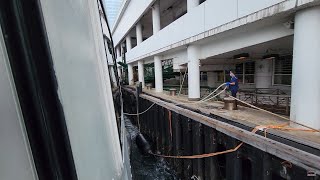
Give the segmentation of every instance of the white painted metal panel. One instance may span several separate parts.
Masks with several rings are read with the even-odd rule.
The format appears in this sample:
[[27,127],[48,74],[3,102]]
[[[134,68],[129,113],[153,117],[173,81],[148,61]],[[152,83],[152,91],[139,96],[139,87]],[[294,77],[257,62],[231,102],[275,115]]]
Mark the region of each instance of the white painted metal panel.
[[31,152],[30,146],[28,140],[18,99],[12,75],[2,34],[1,27],[0,30],[0,116],[1,114],[0,123],[0,179],[3,180],[34,180],[38,179]]
[[41,0],[46,28],[53,59],[53,63],[57,79],[59,96],[64,112],[77,173],[79,179],[82,180],[94,179],[99,180],[110,179],[121,179],[123,167],[119,140],[113,104],[107,65],[105,58],[98,7],[96,1],[86,0]]

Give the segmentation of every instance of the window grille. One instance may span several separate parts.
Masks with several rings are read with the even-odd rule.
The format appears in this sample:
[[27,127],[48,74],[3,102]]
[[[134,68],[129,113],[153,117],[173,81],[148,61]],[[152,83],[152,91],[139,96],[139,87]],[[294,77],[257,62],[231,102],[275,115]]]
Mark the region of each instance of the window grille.
[[243,83],[250,84],[254,83],[255,77],[255,62],[253,61],[249,61],[251,62],[247,62],[238,64],[235,65],[235,74],[238,79],[238,83]]
[[245,70],[244,77],[244,83],[249,83],[247,84],[254,83],[255,71],[255,62],[251,61],[253,62],[245,62],[244,65]]
[[224,71],[216,71],[217,77],[217,82],[224,82]]
[[274,61],[274,66],[273,79],[274,85],[291,85],[292,73],[292,56],[283,56],[276,59]]

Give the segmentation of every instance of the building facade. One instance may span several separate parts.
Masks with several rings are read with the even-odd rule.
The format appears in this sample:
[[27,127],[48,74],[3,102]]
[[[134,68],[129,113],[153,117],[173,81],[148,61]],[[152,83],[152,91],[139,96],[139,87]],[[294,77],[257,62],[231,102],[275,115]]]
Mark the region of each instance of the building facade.
[[172,60],[173,68],[176,72],[188,72],[187,84],[188,84],[188,96],[190,100],[200,99],[203,86],[216,87],[222,83],[228,81],[228,74],[225,70],[233,70],[239,79],[240,89],[252,89],[256,91],[275,90],[283,92],[289,100],[287,102],[290,107],[290,119],[315,128],[320,129],[320,82],[317,78],[320,67],[320,61],[317,54],[320,50],[320,0],[262,0],[258,1],[242,0],[218,1],[204,0],[125,0],[121,8],[112,30],[118,61],[125,55],[128,71],[129,83],[134,84],[134,70],[138,70],[138,80],[144,84],[144,65],[154,63],[155,83],[155,89],[158,93],[163,91],[164,83],[162,76],[162,63],[167,60]]

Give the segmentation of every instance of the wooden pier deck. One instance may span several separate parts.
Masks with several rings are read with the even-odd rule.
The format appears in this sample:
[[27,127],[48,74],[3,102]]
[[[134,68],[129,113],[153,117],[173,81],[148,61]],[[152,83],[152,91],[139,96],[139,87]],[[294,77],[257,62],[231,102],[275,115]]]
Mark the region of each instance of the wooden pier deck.
[[[243,142],[246,144],[240,148],[237,153],[233,153],[226,156],[226,179],[237,179],[239,173],[243,176],[245,172],[243,162],[250,158],[251,164],[257,164],[257,167],[251,167],[251,173],[252,177],[256,178],[260,177],[267,180],[272,179],[270,172],[275,173],[285,179],[303,179],[318,178],[320,173],[320,133],[316,132],[281,131],[273,129],[269,129],[266,138],[263,131],[259,131],[255,133],[250,132],[259,125],[278,125],[288,122],[277,117],[248,107],[238,106],[238,110],[230,111],[223,109],[223,103],[218,101],[193,104],[188,101],[186,96],[170,96],[168,92],[161,93],[157,93],[153,90],[145,90],[139,96],[139,112],[143,112],[154,103],[157,104],[144,114],[140,115],[142,131],[149,135],[155,142],[156,148],[161,154],[174,155],[179,152],[184,155],[199,154],[206,152],[212,152],[214,149],[202,149],[208,146],[216,148],[216,144],[211,140],[206,138],[213,138],[218,140],[220,145],[227,149],[235,147],[238,143]],[[205,177],[207,173],[212,173],[210,169],[216,166],[213,162],[209,165],[198,166],[208,161],[197,160],[191,161],[187,160],[183,160],[183,166],[188,167],[193,165],[194,171],[181,168],[181,161],[170,161],[169,158],[168,162],[172,163],[180,173],[183,172],[182,177],[190,177],[189,171]],[[133,87],[125,87],[126,112],[135,113],[134,97],[135,91]],[[291,170],[287,169],[285,165],[280,165],[284,162],[295,165]],[[279,159],[264,161],[264,159],[270,155]],[[291,128],[302,128],[290,123]],[[209,127],[211,133],[207,135]],[[212,132],[218,133],[214,136]],[[202,138],[207,139],[202,142]],[[202,130],[198,130],[200,126]]]
[[[143,90],[144,93],[163,99],[170,101],[175,104],[179,104],[189,108],[193,110],[207,114],[215,115],[249,127],[253,128],[260,125],[280,125],[286,123],[288,121],[264,112],[251,108],[238,105],[238,110],[231,111],[223,109],[224,104],[220,101],[211,101],[199,103],[195,104],[194,102],[188,100],[187,96],[183,95],[177,96],[170,96],[168,92],[164,91],[163,93],[157,93],[153,90]],[[294,131],[286,131],[282,130],[268,129],[267,137],[270,134],[278,136],[312,147],[320,150],[320,133],[316,132]],[[302,126],[292,123],[290,123],[289,128],[300,128],[307,129]]]

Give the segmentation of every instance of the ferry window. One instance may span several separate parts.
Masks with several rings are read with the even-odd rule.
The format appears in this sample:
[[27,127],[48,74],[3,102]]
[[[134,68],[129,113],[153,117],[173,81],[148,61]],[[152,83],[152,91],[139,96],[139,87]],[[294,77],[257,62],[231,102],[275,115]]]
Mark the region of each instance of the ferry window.
[[284,56],[274,60],[274,68],[273,77],[273,81],[275,85],[291,85],[292,71],[292,56]]

